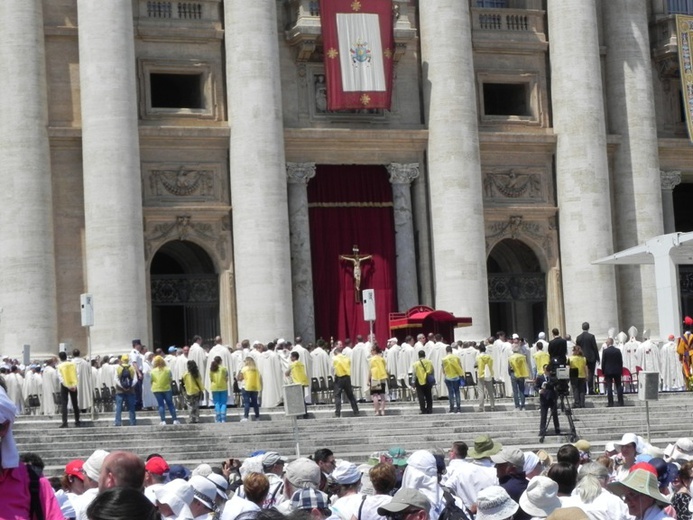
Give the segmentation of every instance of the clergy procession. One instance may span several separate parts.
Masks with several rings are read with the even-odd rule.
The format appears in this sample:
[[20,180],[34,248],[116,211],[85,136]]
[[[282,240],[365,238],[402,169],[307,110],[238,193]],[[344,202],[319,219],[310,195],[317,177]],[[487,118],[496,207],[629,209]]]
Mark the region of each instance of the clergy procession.
[[[243,340],[231,348],[218,336],[208,346],[196,335],[190,345],[150,351],[138,340],[133,340],[130,353],[84,359],[79,350],[27,366],[3,355],[0,371],[19,413],[52,416],[62,414],[62,426],[67,427],[67,408],[85,412],[96,406],[99,411],[115,410],[115,425],[121,425],[121,412],[126,408],[132,425],[136,424],[136,410],[159,410],[162,425],[166,425],[166,408],[174,425],[180,423],[176,410],[190,409],[189,422],[199,422],[199,407],[215,408],[215,422],[226,422],[228,408],[243,409],[241,421],[259,418],[259,409],[270,409],[282,405],[284,384],[302,384],[307,405],[335,400],[335,415],[340,417],[343,394],[357,415],[359,403],[372,401],[376,415],[385,415],[385,402],[418,398],[422,413],[431,413],[431,400],[448,400],[450,413],[460,412],[461,400],[478,400],[478,411],[484,411],[486,398],[494,410],[494,399],[513,396],[516,411],[524,410],[526,397],[538,395],[534,382],[554,357],[555,347],[566,356],[562,362],[571,368],[571,387],[574,407],[585,407],[585,395],[607,394],[612,405],[612,381],[622,406],[622,392],[637,391],[637,375],[642,371],[659,373],[659,392],[691,390],[693,337],[688,330],[678,339],[672,335],[661,344],[632,326],[627,333],[610,330],[606,341],[598,346],[587,322],[575,340],[554,328],[550,342],[542,331],[534,343],[514,333],[509,337],[502,331],[477,343],[459,341],[448,344],[440,334],[408,336],[401,343],[393,336],[381,346],[374,337],[325,341],[303,345],[300,336],[293,343],[282,338],[267,342]],[[620,358],[605,374],[603,354],[612,345]],[[685,327],[693,326],[693,319],[686,317]]]

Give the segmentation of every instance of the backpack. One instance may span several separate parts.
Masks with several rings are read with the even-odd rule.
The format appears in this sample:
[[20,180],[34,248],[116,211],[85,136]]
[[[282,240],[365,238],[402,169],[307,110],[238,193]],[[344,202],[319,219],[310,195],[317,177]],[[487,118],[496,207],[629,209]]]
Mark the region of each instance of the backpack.
[[119,376],[119,383],[120,387],[124,390],[130,390],[133,385],[133,380],[132,375],[130,370],[130,366],[122,366],[121,372]]
[[439,520],[469,520],[470,518],[467,513],[463,509],[456,505],[455,501],[451,493],[444,489],[443,491],[443,495],[446,505],[440,514]]

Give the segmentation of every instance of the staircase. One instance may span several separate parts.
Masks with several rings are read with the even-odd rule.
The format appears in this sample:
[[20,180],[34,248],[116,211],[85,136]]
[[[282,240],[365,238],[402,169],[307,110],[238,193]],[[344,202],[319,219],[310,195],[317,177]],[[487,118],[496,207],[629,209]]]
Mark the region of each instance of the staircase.
[[[59,429],[60,417],[20,416],[12,429],[21,452],[35,452],[43,458],[49,475],[58,472],[70,459],[85,459],[96,449],[133,451],[143,458],[154,452],[161,454],[167,461],[193,467],[201,462],[217,463],[229,457],[244,458],[257,449],[272,450],[292,458],[297,453],[293,419],[286,417],[282,408],[262,410],[260,421],[240,422],[241,410],[229,407],[227,424],[215,424],[213,410],[201,410],[201,424],[186,424],[187,412],[180,412],[181,425],[160,426],[157,412],[137,412],[137,427],[127,427],[127,411],[123,415],[123,427],[113,427],[113,412],[101,413],[93,422],[88,414],[83,414],[83,428]],[[477,413],[475,401],[463,401],[462,414],[448,414],[446,400],[434,401],[433,415],[420,415],[417,402],[409,401],[388,403],[385,417],[374,416],[371,403],[360,403],[360,417],[353,417],[349,405],[343,406],[341,419],[333,417],[333,405],[316,405],[309,407],[310,418],[296,420],[301,455],[306,456],[323,447],[331,448],[337,457],[363,463],[372,452],[399,445],[409,452],[419,449],[449,449],[453,441],[462,440],[471,446],[476,436],[487,433],[505,445],[519,446],[524,450],[543,448],[553,454],[560,445],[569,441],[569,427],[565,414],[559,412],[563,436],[547,436],[544,444],[538,442],[539,412],[537,398],[527,398],[527,411],[515,413],[512,398],[496,399],[496,412]],[[633,432],[647,438],[646,406],[633,394],[628,394],[625,407],[607,408],[605,396],[588,396],[587,408],[572,410],[578,436],[591,442],[593,454],[601,451],[605,443],[620,439],[624,432]],[[692,436],[689,418],[693,415],[693,393],[667,393],[649,404],[651,443],[662,448],[681,437]]]

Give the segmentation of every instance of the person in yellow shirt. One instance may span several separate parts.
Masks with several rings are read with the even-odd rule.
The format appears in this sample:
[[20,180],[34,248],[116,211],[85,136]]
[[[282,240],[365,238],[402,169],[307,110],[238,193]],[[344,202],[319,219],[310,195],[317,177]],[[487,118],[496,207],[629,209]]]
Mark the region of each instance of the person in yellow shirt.
[[59,354],[60,363],[57,368],[58,377],[60,384],[61,401],[62,423],[60,428],[68,428],[68,395],[72,404],[72,408],[75,416],[75,424],[78,428],[81,425],[80,420],[80,410],[78,404],[78,380],[76,366],[72,362],[67,360],[67,353],[62,350]]
[[[292,351],[290,354],[290,360],[289,368],[284,374],[289,377],[294,384],[300,384],[305,389],[309,384],[305,366],[300,360],[300,356],[298,351]],[[305,411],[303,416],[304,420],[308,418],[307,404],[304,399]]]
[[258,399],[259,393],[262,389],[262,385],[260,373],[252,356],[248,356],[244,361],[244,365],[237,377],[237,379],[241,385],[244,404],[244,416],[240,422],[247,422],[251,405],[253,407],[255,420],[260,418]]
[[430,360],[425,359],[425,351],[421,350],[418,353],[418,360],[413,364],[412,368],[414,375],[416,389],[420,407],[420,414],[432,414],[432,387],[435,383],[430,380],[429,376],[433,376],[434,372],[433,365]]
[[334,349],[335,355],[333,359],[333,365],[335,374],[334,389],[335,411],[335,417],[341,417],[341,401],[342,393],[344,393],[350,403],[355,417],[359,415],[359,411],[357,402],[354,396],[351,380],[351,362],[349,358],[343,354],[343,347],[338,347]]
[[165,412],[167,406],[172,417],[174,425],[180,424],[177,418],[176,410],[174,405],[171,385],[172,379],[171,371],[167,366],[162,356],[155,356],[152,363],[153,367],[151,371],[151,388],[158,405],[158,409],[161,420],[160,425],[166,425]]
[[219,356],[215,356],[209,368],[210,385],[215,411],[215,422],[220,423],[226,422],[226,417],[228,394],[228,369],[222,365],[222,358]]
[[388,375],[385,361],[382,354],[382,350],[376,345],[371,348],[371,356],[369,360],[369,365],[370,369],[369,374],[368,384],[370,388],[370,392],[374,407],[375,415],[385,416],[385,398],[386,384],[388,380]]
[[465,374],[461,364],[460,358],[452,352],[452,347],[448,345],[446,348],[446,355],[442,360],[442,366],[446,385],[448,390],[449,408],[449,413],[461,413],[460,390],[460,379],[464,378]]
[[573,355],[568,358],[570,370],[571,386],[572,388],[574,404],[572,405],[576,408],[584,408],[585,406],[586,383],[587,373],[587,361],[580,346],[573,346]]
[[544,348],[542,342],[537,342],[536,347],[536,351],[533,355],[534,362],[536,369],[537,375],[541,375],[543,372],[543,367],[550,364],[550,357],[548,353]]
[[488,396],[491,406],[491,411],[495,411],[493,377],[494,377],[493,364],[493,359],[486,351],[486,345],[481,345],[478,347],[479,351],[476,360],[479,395],[478,411],[483,412],[485,399]]
[[193,360],[188,360],[187,365],[187,370],[183,376],[183,383],[185,390],[185,398],[190,410],[190,422],[194,424],[199,422],[199,411],[200,401],[203,395],[203,385],[201,375],[197,363]]
[[521,339],[513,339],[512,350],[512,355],[509,357],[508,362],[514,401],[516,411],[523,411],[525,408],[525,380],[530,377],[526,356],[522,351]]

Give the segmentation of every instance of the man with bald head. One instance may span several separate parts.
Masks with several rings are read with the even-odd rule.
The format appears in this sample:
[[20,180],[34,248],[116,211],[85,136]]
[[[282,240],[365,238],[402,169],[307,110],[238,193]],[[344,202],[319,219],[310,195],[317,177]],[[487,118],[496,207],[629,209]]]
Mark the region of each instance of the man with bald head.
[[143,487],[145,472],[145,467],[144,463],[138,456],[133,453],[124,451],[116,451],[111,453],[104,459],[99,476],[99,492],[116,487],[124,487],[136,489],[142,491]]

